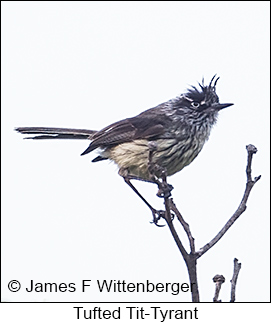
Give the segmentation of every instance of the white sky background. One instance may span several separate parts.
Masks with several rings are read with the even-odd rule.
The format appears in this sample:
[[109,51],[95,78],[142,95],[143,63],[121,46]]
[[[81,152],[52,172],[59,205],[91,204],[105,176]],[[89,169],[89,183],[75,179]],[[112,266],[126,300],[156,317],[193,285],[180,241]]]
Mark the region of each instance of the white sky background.
[[[190,85],[196,85],[204,76],[207,83],[216,72],[221,78],[216,86],[221,103],[231,102],[235,105],[223,110],[207,144],[192,165],[167,180],[174,186],[173,199],[191,228],[198,249],[211,240],[237,208],[244,192],[246,178],[245,171],[247,156],[245,146],[251,143],[259,149],[253,160],[253,177],[262,175],[261,179],[252,190],[247,209],[217,245],[198,260],[198,276],[201,301],[212,301],[214,290],[213,275],[222,274],[227,278],[219,297],[224,301],[229,301],[234,257],[238,258],[242,265],[237,285],[237,301],[269,301],[270,250],[269,207],[269,4],[265,2],[203,2],[6,2],[2,3],[2,299],[8,301],[191,301],[190,292],[174,296],[169,293],[99,293],[94,287],[84,294],[79,291],[81,280],[114,279],[129,282],[188,282],[187,268],[167,227],[159,228],[149,222],[152,216],[147,208],[117,174],[116,166],[107,162],[91,163],[96,153],[80,156],[89,143],[85,141],[30,141],[12,130],[19,126],[43,126],[100,129],[120,119],[133,116],[180,94]],[[37,282],[75,283],[79,290],[74,293],[27,293],[24,289],[29,286],[31,279]],[[135,183],[156,208],[162,207],[162,200],[156,197],[157,188],[151,184]],[[22,290],[16,293],[8,292],[7,283],[14,278],[21,282]],[[188,248],[186,236],[181,232],[182,239]],[[175,219],[176,227],[182,231]]]

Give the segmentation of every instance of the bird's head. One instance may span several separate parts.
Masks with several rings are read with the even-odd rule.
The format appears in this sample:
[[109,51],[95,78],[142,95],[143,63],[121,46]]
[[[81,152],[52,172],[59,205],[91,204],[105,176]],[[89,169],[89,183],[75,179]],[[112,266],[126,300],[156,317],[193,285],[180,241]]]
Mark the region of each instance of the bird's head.
[[192,86],[185,94],[181,96],[182,100],[182,104],[186,106],[190,110],[198,112],[217,112],[234,104],[231,103],[219,103],[219,99],[216,93],[216,85],[219,78],[214,75],[210,82],[206,87],[204,84],[204,78],[201,84],[199,82],[199,88]]

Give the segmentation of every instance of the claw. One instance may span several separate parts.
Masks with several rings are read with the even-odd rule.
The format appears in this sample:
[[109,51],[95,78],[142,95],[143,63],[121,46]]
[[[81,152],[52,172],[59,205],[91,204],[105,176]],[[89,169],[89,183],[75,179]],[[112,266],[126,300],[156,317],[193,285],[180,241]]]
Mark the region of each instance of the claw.
[[[153,222],[156,226],[160,227],[164,227],[166,225],[159,225],[158,222],[161,218],[164,218],[165,220],[165,211],[160,210],[158,211],[154,209],[152,211],[153,217],[153,221],[150,221],[151,225]],[[175,216],[175,214],[173,213],[171,213],[171,220],[172,222]]]
[[160,225],[155,222],[151,221],[150,220],[151,225],[153,223],[158,227],[164,227],[166,225]]
[[159,225],[158,222],[161,218],[165,218],[164,217],[165,212],[160,210],[161,211],[158,211],[154,209],[152,211],[153,217],[153,221],[149,222],[151,223],[155,223],[154,224],[159,227],[163,227],[166,225]]

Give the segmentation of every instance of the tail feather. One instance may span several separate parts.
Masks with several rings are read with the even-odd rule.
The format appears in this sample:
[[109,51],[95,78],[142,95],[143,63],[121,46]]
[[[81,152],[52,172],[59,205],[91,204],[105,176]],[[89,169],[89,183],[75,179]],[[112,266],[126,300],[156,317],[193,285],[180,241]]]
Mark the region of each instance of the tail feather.
[[16,131],[23,134],[28,134],[36,135],[38,136],[29,137],[24,138],[26,139],[83,139],[87,139],[91,140],[92,136],[98,131],[93,130],[81,129],[62,128],[40,127],[19,127],[14,129]]

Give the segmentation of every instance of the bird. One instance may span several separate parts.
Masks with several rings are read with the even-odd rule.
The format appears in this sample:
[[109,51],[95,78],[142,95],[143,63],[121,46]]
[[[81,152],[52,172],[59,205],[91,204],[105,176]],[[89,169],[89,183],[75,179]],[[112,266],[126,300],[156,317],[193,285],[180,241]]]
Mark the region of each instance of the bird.
[[152,207],[131,182],[131,180],[139,180],[157,184],[159,189],[157,195],[161,197],[169,197],[173,188],[170,184],[166,184],[161,178],[173,175],[181,170],[192,162],[200,152],[208,139],[212,128],[217,120],[219,112],[223,109],[233,105],[233,103],[220,103],[215,89],[219,78],[214,75],[208,85],[204,85],[204,79],[196,86],[191,86],[185,92],[174,98],[142,112],[136,116],[124,119],[111,124],[98,131],[94,130],[65,128],[39,127],[19,127],[14,129],[20,133],[34,136],[25,138],[34,140],[53,139],[80,139],[89,140],[90,144],[81,155],[85,155],[93,151],[98,151],[98,155],[91,161],[95,163],[104,160],[111,160],[117,164],[120,175],[124,180],[144,202],[151,210],[154,216],[154,223],[157,223],[157,217],[158,211]]

